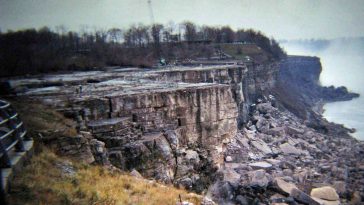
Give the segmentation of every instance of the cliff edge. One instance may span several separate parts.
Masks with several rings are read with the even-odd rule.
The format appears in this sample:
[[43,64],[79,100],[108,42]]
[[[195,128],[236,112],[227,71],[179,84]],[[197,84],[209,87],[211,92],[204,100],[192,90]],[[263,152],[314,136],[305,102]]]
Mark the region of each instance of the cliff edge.
[[[17,100],[41,103],[76,121],[77,133],[72,137],[52,138],[45,137],[41,140],[62,155],[72,157],[85,162],[115,167],[122,170],[130,171],[137,170],[144,178],[151,178],[198,192],[206,192],[220,204],[298,203],[309,204],[347,203],[360,200],[364,192],[364,188],[361,177],[363,173],[363,144],[350,136],[346,128],[330,123],[323,119],[317,107],[323,103],[338,100],[348,100],[359,95],[348,92],[346,88],[322,87],[319,82],[321,67],[319,59],[314,57],[290,56],[280,62],[272,62],[260,64],[252,62],[230,65],[187,67],[174,67],[161,69],[117,68],[104,71],[83,72],[38,76],[28,78],[8,80],[4,83],[16,96]],[[333,194],[329,196],[316,194],[323,189],[329,189]]]

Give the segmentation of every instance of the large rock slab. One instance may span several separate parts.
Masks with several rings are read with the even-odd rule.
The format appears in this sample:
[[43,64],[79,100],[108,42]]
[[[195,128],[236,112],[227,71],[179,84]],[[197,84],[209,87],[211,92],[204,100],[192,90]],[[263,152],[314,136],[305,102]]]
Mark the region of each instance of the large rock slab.
[[335,201],[330,201],[321,199],[314,197],[312,197],[313,199],[323,205],[339,205],[341,204],[339,200]]
[[238,185],[240,181],[240,176],[241,178],[240,174],[239,174],[232,169],[226,169],[228,170],[224,170],[224,181],[226,181],[230,183],[230,185],[235,186],[237,186]]
[[256,108],[260,113],[265,114],[273,112],[273,111],[277,109],[275,108],[270,104],[272,103],[261,103],[257,105]]
[[272,150],[271,149],[265,142],[261,141],[258,141],[254,140],[250,142],[252,143],[251,144],[257,149],[265,154],[272,154]]
[[310,195],[317,198],[331,201],[335,201],[339,200],[339,196],[334,188],[333,188],[329,186],[323,186],[325,187],[316,188],[312,189],[312,190]]
[[91,163],[95,161],[95,159],[91,150],[90,145],[87,139],[81,135],[77,135],[79,136],[69,137],[63,137],[56,139],[54,144],[53,145],[55,144],[57,153],[63,156],[67,156],[80,161],[88,163]]
[[302,191],[298,189],[294,188],[291,191],[290,195],[297,201],[305,204],[314,205],[322,205],[314,199],[313,198]]
[[249,167],[250,166],[254,169],[268,169],[272,167],[272,164],[262,161],[263,162],[259,162],[249,163]]
[[298,189],[296,185],[291,183],[287,182],[281,178],[275,178],[274,183],[275,181],[275,184],[279,190],[289,195],[293,189]]
[[286,155],[294,154],[295,155],[300,155],[302,152],[302,150],[300,150],[293,146],[288,143],[283,143],[285,144],[282,144],[279,146],[282,152]]
[[249,173],[250,177],[250,184],[248,184],[252,187],[258,187],[263,188],[267,187],[270,181],[269,180],[267,176],[266,177],[266,172],[263,170],[257,170]]

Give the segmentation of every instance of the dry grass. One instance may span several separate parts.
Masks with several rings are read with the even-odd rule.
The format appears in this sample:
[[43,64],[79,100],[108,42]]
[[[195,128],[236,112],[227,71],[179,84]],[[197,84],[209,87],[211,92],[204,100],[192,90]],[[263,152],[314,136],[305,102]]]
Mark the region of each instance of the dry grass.
[[[11,185],[11,191],[9,195],[9,204],[21,205],[26,204],[52,205],[61,204],[90,205],[88,204],[106,205],[127,204],[169,205],[167,204],[175,205],[181,194],[182,199],[198,205],[201,199],[200,195],[190,194],[184,190],[177,189],[171,186],[166,186],[151,181],[140,179],[118,172],[112,172],[103,167],[89,165],[74,161],[67,158],[58,156],[36,140],[37,148],[37,154],[32,158],[30,163],[17,176],[13,181]],[[71,120],[66,118],[61,114],[49,108],[36,103],[32,103],[19,100],[15,101],[11,100],[12,104],[20,115],[28,130],[37,138],[37,133],[44,133],[44,137],[76,136],[77,132],[75,129],[75,123]],[[69,169],[71,174],[66,174]]]
[[[184,190],[177,189],[173,187],[159,184],[148,180],[138,179],[128,175],[109,171],[102,167],[88,165],[70,161],[56,155],[47,149],[43,149],[43,151],[32,159],[30,164],[16,177],[12,184],[12,189],[9,199],[10,204],[81,204],[103,204],[107,205],[126,204],[170,205],[175,205],[181,195],[182,199],[189,201],[195,204],[199,204],[201,199],[200,195],[190,194]],[[70,167],[75,170],[74,174],[67,174],[64,167]]]
[[50,132],[54,134],[62,135],[67,136],[74,136],[78,134],[75,128],[75,123],[70,119],[66,118],[61,114],[52,109],[45,106],[37,102],[31,102],[26,99],[19,98],[16,100],[10,100],[11,104],[12,104],[19,114],[27,129],[31,133],[39,133]]

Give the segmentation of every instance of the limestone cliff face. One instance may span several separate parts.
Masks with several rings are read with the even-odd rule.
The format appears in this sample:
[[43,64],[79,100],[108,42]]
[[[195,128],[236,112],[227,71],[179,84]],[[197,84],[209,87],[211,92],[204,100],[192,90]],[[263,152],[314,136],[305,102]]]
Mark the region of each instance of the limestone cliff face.
[[246,114],[246,111],[242,109],[245,102],[246,102],[244,93],[243,92],[244,81],[247,76],[248,71],[248,67],[245,65],[238,65],[234,66],[207,67],[196,69],[172,70],[158,71],[154,73],[154,79],[158,81],[176,82],[195,83],[209,83],[226,84],[230,86],[231,93],[233,98],[234,99],[238,109],[238,124],[241,124],[242,120]]
[[[236,65],[197,67],[180,67],[167,69],[144,71],[137,70],[96,72],[96,75],[78,73],[74,76],[62,75],[62,82],[57,82],[57,76],[51,76],[40,79],[21,80],[12,84],[21,84],[24,95],[32,98],[39,99],[78,121],[80,130],[90,132],[87,136],[105,143],[106,153],[111,164],[120,168],[128,170],[136,169],[147,177],[152,177],[162,181],[175,183],[199,191],[204,190],[213,179],[215,171],[224,163],[224,154],[226,146],[238,131],[238,124],[242,125],[248,118],[250,104],[255,102],[256,98],[269,94],[276,81],[275,77],[278,70],[278,63],[262,65]],[[57,86],[41,87],[42,83],[50,83]]]
[[321,60],[317,57],[299,56],[289,56],[288,58],[282,61],[281,65],[281,69],[279,75],[279,77],[285,80],[293,81],[297,81],[297,84],[307,84],[307,86],[320,85],[319,80],[322,69],[320,61]]
[[[363,172],[358,172],[347,178],[347,162],[353,167],[359,167],[354,155],[362,154],[362,147],[341,128],[324,121],[314,107],[321,102],[344,99],[350,99],[356,95],[348,92],[346,88],[322,87],[319,82],[321,67],[319,59],[314,57],[291,56],[282,61],[265,64],[253,64],[195,67],[178,67],[155,70],[128,69],[47,76],[39,78],[14,80],[8,83],[19,96],[23,95],[28,99],[36,99],[55,108],[78,122],[80,132],[78,138],[68,139],[56,139],[66,155],[83,154],[87,161],[113,165],[124,170],[137,170],[144,176],[198,191],[205,191],[211,183],[216,182],[216,198],[234,203],[249,204],[261,202],[266,204],[282,202],[282,200],[269,199],[281,186],[272,184],[284,177],[303,187],[307,185],[306,180],[310,179],[312,183],[336,183],[340,186],[350,180],[360,182]],[[282,199],[301,202],[304,193],[297,189],[298,196]],[[343,153],[351,153],[346,150],[353,150],[355,154],[340,158]],[[306,196],[304,204],[312,204],[312,199]],[[336,176],[326,176],[330,168]],[[353,190],[360,183],[353,183],[349,190]]]
[[359,95],[354,93],[349,93],[345,87],[340,87],[336,88],[332,86],[328,87],[321,86],[321,84],[319,80],[322,69],[319,57],[297,56],[287,56],[289,57],[281,62],[277,79],[276,94],[285,107],[300,117],[304,119],[312,120],[316,118],[316,114],[319,114],[320,109],[317,109],[318,105],[327,102],[346,100],[350,100]]
[[248,66],[248,71],[246,75],[243,80],[242,84],[245,102],[240,105],[240,110],[239,121],[240,125],[247,122],[249,117],[249,106],[254,103],[255,103],[258,98],[263,98],[267,96],[272,93],[272,89],[275,87],[278,73],[280,66],[279,62],[273,62],[269,64],[258,64],[260,65],[250,64]]
[[138,126],[143,133],[152,133],[178,129],[178,137],[179,145],[184,147],[191,146],[200,147],[209,150],[214,158],[217,165],[221,160],[218,153],[222,151],[222,147],[223,141],[231,138],[236,134],[237,128],[236,118],[238,114],[235,101],[234,100],[229,86],[223,85],[212,85],[195,88],[171,90],[149,92],[151,93],[118,94],[107,95],[104,99],[95,99],[96,103],[89,103],[93,100],[82,101],[80,104],[86,112],[86,117],[93,122],[106,119],[110,116],[112,118],[128,117],[132,122]]
[[254,103],[257,98],[261,98],[269,95],[276,82],[280,64],[276,61],[271,63],[263,64],[256,64],[250,63],[242,65],[199,68],[195,69],[167,70],[153,72],[153,75],[147,74],[150,78],[158,81],[173,82],[200,83],[210,83],[227,84],[230,86],[232,95],[238,107],[238,118],[237,116],[238,125],[240,126],[247,121],[249,112],[248,108],[250,104]]

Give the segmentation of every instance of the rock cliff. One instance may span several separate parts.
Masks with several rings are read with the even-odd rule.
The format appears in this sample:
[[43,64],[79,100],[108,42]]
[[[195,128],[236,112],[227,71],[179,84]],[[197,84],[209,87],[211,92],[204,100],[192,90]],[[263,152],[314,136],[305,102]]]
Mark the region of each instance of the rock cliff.
[[[346,100],[358,96],[348,92],[346,88],[322,87],[319,82],[321,66],[318,58],[291,56],[281,62],[273,62],[265,64],[255,64],[251,62],[233,65],[189,67],[174,67],[156,70],[146,70],[134,68],[115,69],[103,71],[40,76],[31,78],[10,80],[2,83],[10,91],[27,100],[35,100],[50,106],[78,122],[79,136],[73,139],[62,139],[56,143],[62,153],[74,155],[78,154],[86,156],[79,158],[91,162],[114,166],[124,170],[136,170],[146,177],[150,177],[200,192],[209,189],[210,196],[222,204],[276,203],[281,202],[314,204],[327,199],[316,193],[311,196],[307,195],[311,189],[329,185],[335,188],[341,198],[349,200],[363,193],[360,176],[362,172],[363,161],[355,160],[354,155],[362,155],[363,144],[350,137],[347,129],[328,122],[322,119],[318,108],[325,102],[337,100]],[[75,151],[77,141],[82,142],[83,151]]]
[[298,116],[304,119],[311,119],[313,115],[311,111],[315,111],[321,114],[321,107],[324,103],[336,101],[349,100],[359,96],[358,94],[348,92],[347,88],[343,87],[334,88],[334,86],[326,87],[321,85],[319,80],[322,69],[320,59],[316,57],[300,56],[290,56],[282,61],[277,80],[278,82],[276,91],[276,95],[280,95],[280,100],[284,105],[288,109]]

